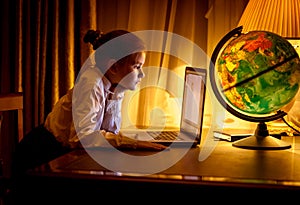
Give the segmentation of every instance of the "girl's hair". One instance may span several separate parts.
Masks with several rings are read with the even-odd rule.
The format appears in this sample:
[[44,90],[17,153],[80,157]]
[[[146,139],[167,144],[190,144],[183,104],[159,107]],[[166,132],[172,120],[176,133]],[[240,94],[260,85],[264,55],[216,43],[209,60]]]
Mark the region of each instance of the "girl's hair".
[[93,50],[96,50],[100,45],[98,41],[102,34],[100,31],[101,30],[88,30],[83,39],[83,40],[85,43],[89,43],[93,46]]
[[106,63],[111,59],[118,61],[134,54],[142,52],[146,49],[143,41],[138,37],[134,34],[128,31],[124,30],[114,30],[104,34],[98,30],[88,30],[83,39],[85,43],[90,43],[93,47],[94,50],[96,50],[95,55],[95,59],[96,63],[102,71],[107,71]]

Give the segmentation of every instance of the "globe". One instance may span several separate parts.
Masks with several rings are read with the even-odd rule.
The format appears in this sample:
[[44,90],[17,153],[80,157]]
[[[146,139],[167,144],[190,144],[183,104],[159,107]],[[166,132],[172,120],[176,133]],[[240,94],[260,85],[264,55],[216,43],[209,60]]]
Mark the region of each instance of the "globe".
[[[241,142],[243,148],[275,149],[280,148],[287,148],[291,146],[277,146],[277,142],[272,141],[270,146],[266,140],[269,135],[265,122],[278,119],[287,114],[283,109],[292,103],[300,87],[300,59],[294,47],[284,38],[274,33],[267,31],[251,31],[247,33],[242,33],[242,27],[238,27],[227,34],[219,43],[213,53],[212,58],[213,66],[210,67],[210,78],[213,90],[220,103],[230,112],[234,115],[242,119],[260,123],[253,137],[245,143]],[[239,145],[240,141],[232,145]]]
[[288,58],[297,54],[292,45],[285,39],[273,33],[265,31],[251,31],[246,34],[243,34],[233,40],[225,47],[217,61],[217,70],[219,78],[219,82],[228,102],[236,108],[247,113],[258,114],[267,114],[278,110],[291,101],[297,93],[299,88],[300,70],[300,63],[299,58],[294,58],[282,64]]

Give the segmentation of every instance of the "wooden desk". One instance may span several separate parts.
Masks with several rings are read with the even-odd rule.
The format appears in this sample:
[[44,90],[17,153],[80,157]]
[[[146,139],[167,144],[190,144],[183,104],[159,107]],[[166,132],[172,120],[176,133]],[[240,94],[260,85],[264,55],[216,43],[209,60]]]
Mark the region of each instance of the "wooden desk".
[[[171,193],[176,198],[183,193],[190,199],[195,194],[199,199],[212,196],[223,197],[222,201],[232,202],[236,195],[240,198],[247,197],[246,202],[261,200],[265,199],[269,202],[276,201],[282,197],[285,201],[297,198],[300,193],[300,137],[282,137],[282,140],[292,143],[292,148],[284,150],[250,150],[233,147],[230,142],[220,141],[215,148],[209,157],[203,161],[198,160],[199,152],[203,147],[192,148],[174,165],[161,172],[150,175],[142,175],[135,173],[125,173],[123,169],[117,172],[113,172],[102,166],[97,162],[84,150],[76,150],[33,170],[29,171],[24,183],[27,197],[32,193],[41,195],[48,194],[63,197],[68,193],[80,196],[87,195],[92,196],[92,195],[104,197],[111,193],[118,193],[125,192],[130,194],[141,195],[160,192]],[[155,152],[143,151],[127,151],[125,153],[142,156],[155,154]],[[102,156],[114,154],[112,150],[106,149],[99,149],[92,152]],[[170,156],[176,156],[182,148],[174,148],[169,150]],[[158,159],[157,163],[163,163],[165,159]]]

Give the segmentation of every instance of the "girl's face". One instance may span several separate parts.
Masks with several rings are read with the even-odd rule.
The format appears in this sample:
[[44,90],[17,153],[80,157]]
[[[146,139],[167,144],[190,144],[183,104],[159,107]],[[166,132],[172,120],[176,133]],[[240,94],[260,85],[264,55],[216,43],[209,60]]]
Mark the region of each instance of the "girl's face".
[[126,60],[124,64],[119,65],[118,72],[119,78],[119,82],[118,84],[122,86],[125,89],[131,90],[135,90],[137,86],[141,81],[141,79],[145,77],[145,75],[142,68],[145,62],[145,58],[146,56],[145,52],[140,53],[136,54],[134,58],[130,57],[128,58],[130,59]]

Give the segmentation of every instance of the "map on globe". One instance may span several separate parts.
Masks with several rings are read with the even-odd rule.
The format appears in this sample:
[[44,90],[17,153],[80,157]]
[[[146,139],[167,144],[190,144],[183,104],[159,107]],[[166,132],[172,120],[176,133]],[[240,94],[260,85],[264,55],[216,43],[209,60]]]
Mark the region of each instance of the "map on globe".
[[300,85],[300,59],[294,47],[284,38],[276,34],[265,31],[251,31],[245,34],[242,34],[228,43],[220,54],[217,60],[216,65],[219,86],[228,102],[234,107],[239,110],[251,114],[268,114],[278,110],[292,101],[294,97],[297,93]]

